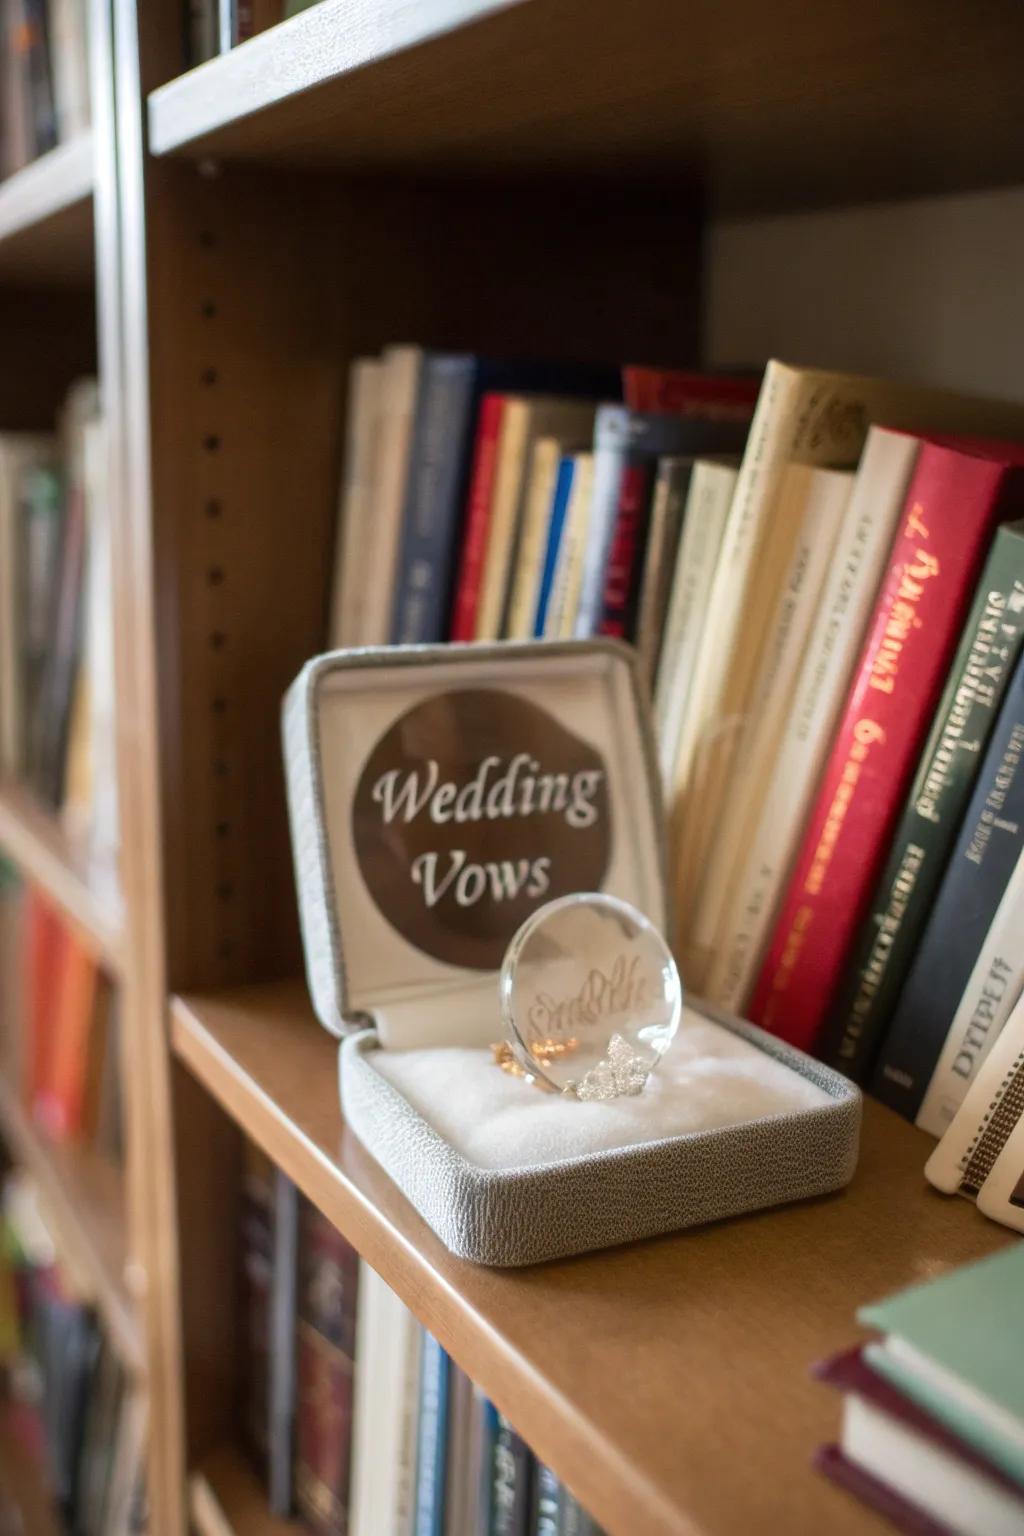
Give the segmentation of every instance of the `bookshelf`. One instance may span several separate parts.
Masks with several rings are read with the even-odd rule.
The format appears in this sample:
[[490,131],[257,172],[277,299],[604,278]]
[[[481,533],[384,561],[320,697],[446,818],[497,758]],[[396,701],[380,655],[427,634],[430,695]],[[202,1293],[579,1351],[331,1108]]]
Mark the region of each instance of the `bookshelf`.
[[280,761],[277,708],[285,685],[322,643],[349,359],[398,339],[497,354],[522,351],[525,336],[541,355],[685,362],[699,355],[707,219],[992,186],[1021,179],[1018,62],[1024,19],[1008,0],[979,0],[967,29],[957,6],[916,0],[833,0],[821,5],[593,0],[326,0],[225,55],[185,71],[180,0],[91,0],[94,129],[0,185],[0,323],[17,366],[0,377],[0,427],[46,426],[75,373],[98,366],[111,424],[122,839],[121,900],[111,902],[55,824],[17,786],[0,786],[0,848],[97,947],[123,992],[126,1161],[121,1171],[48,1147],[0,1080],[0,1130],[11,1154],[34,1171],[56,1213],[61,1244],[93,1280],[102,1308],[147,1392],[151,1515],[157,1536],[284,1536],[236,1443],[240,1348],[234,1276],[242,1133],[257,1142],[352,1241],[614,1536],[728,1536],[753,1529],[861,1534],[883,1527],[809,1470],[811,1453],[835,1428],[837,1407],[807,1376],[812,1361],[850,1340],[857,1303],[998,1247],[1007,1237],[964,1205],[931,1197],[922,1180],[926,1139],[879,1107],[868,1105],[861,1168],[849,1193],[663,1240],[520,1272],[483,1271],[449,1257],[340,1121],[334,1044],[314,1022],[302,980]]

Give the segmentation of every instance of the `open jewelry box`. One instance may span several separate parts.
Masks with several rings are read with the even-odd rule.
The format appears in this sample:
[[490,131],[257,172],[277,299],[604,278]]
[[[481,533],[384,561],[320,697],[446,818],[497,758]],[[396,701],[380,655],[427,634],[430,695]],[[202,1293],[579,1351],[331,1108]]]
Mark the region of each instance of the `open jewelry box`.
[[553,896],[597,889],[629,901],[667,932],[661,801],[647,712],[629,648],[612,641],[377,649],[329,654],[307,663],[286,696],[283,723],[291,825],[308,980],[317,1017],[340,1038],[341,1103],[348,1123],[451,1251],[481,1263],[510,1266],[591,1250],[831,1191],[850,1181],[857,1158],[861,1100],[849,1081],[756,1028],[688,1001],[676,1040],[641,1095],[589,1104],[544,1093],[496,1069],[489,1046],[502,1037],[497,976],[506,945],[526,917]]

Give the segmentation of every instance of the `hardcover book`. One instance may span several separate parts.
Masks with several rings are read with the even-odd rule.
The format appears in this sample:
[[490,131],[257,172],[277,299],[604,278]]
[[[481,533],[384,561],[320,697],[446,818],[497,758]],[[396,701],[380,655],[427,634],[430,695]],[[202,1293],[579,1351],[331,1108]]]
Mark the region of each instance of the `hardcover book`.
[[855,679],[754,996],[751,1017],[800,1048],[814,1049],[879,870],[925,731],[931,720],[982,559],[997,519],[1018,514],[1024,494],[1024,474],[1013,458],[925,442],[909,489],[901,525]]
[[961,641],[885,867],[854,950],[847,977],[828,1023],[822,1049],[823,1058],[859,1082],[867,1075],[913,958],[1024,637],[1024,524],[1016,523],[999,528],[980,581]]

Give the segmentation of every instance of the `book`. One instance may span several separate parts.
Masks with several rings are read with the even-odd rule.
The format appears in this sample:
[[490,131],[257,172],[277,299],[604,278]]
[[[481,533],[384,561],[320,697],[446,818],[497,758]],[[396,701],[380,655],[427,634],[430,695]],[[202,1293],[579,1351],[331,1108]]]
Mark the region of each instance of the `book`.
[[880,1050],[871,1079],[871,1093],[911,1120],[916,1117],[953,1019],[1024,842],[1024,654],[1018,659],[923,934]]
[[1020,1296],[1024,1291],[1024,1245],[1016,1243],[992,1256],[858,1310],[858,1322],[886,1336],[865,1346],[864,1358],[869,1367],[1019,1485],[1024,1484],[1024,1366],[1020,1350],[1007,1345],[1018,1337]]
[[[551,542],[553,520],[556,516],[556,488],[563,459],[563,443],[554,436],[541,436],[533,445],[524,497],[522,526],[516,563],[512,575],[503,637],[509,639],[528,639],[534,636],[538,615],[539,597],[546,578],[549,592],[554,562],[548,560],[548,547]],[[564,519],[567,493],[559,503],[560,521]]]
[[335,566],[332,587],[332,607],[328,639],[329,648],[349,648],[358,644],[363,630],[362,607],[367,592],[365,558],[371,535],[374,491],[375,437],[385,364],[378,358],[355,358],[349,369],[344,451],[335,546]]
[[626,405],[633,411],[694,416],[704,420],[721,420],[749,423],[758,397],[759,380],[751,376],[694,372],[633,365],[623,367],[623,397]]
[[737,481],[737,470],[730,464],[706,458],[695,459],[688,486],[681,536],[671,580],[671,592],[666,615],[654,696],[656,736],[659,743],[663,782],[668,785],[675,766],[679,736],[693,679],[694,666],[704,625],[727,517]]
[[43,745],[42,701],[50,653],[51,635],[59,589],[63,535],[64,497],[61,477],[55,470],[41,467],[30,469],[21,479],[19,493],[19,532],[20,540],[18,617],[22,706],[25,724],[24,774],[34,785],[42,780],[40,753]]
[[997,519],[1014,515],[1024,493],[1024,472],[1012,460],[928,442],[921,447],[890,561],[845,709],[749,1010],[754,1021],[798,1047],[814,1049],[886,850],[925,731],[930,724],[982,559]]
[[464,492],[464,471],[470,436],[472,402],[477,374],[477,360],[469,355],[428,354],[425,360],[418,404],[397,569],[391,627],[392,644],[431,643],[445,639],[454,553]]
[[532,636],[543,639],[554,619],[554,602],[563,595],[556,592],[556,578],[568,532],[568,516],[573,489],[581,456],[568,453],[560,458],[555,478],[533,622]]
[[49,38],[57,141],[64,143],[87,130],[91,119],[86,0],[49,0]]
[[651,691],[656,677],[683,520],[693,460],[664,455],[659,461],[651,498],[651,509],[638,596],[634,638],[640,668]]
[[47,1094],[52,1060],[53,1022],[56,987],[62,965],[63,948],[68,938],[68,931],[50,904],[34,886],[28,886],[24,898],[24,944],[23,995],[27,1002],[26,1023],[27,1028],[23,1051],[24,1076],[22,1086],[23,1101],[30,1111]]
[[20,485],[29,472],[38,469],[52,471],[57,459],[57,444],[53,434],[0,434],[0,770],[6,777],[20,777],[24,769],[26,755],[20,610],[28,596],[24,582],[20,520]]
[[494,1442],[492,1476],[493,1480],[492,1521],[490,1536],[528,1536],[532,1506],[531,1456],[527,1446],[505,1417],[499,1413]]
[[471,1460],[474,1410],[473,1387],[468,1377],[454,1363],[450,1361],[447,1406],[444,1536],[460,1536],[474,1530],[477,1492],[477,1468]]
[[61,938],[59,966],[51,980],[54,988],[47,1026],[50,1034],[45,1080],[37,1086],[32,1108],[34,1118],[55,1142],[81,1138],[86,1122],[90,1059],[102,1042],[93,1042],[93,1032],[98,1029],[102,1006],[100,969],[92,949],[68,927]]
[[[594,471],[587,543],[576,622],[576,635],[583,639],[596,633],[603,619],[606,582],[622,510],[624,523],[622,534],[631,549],[643,542],[633,537],[639,521],[646,515],[650,473],[654,463],[662,455],[692,456],[732,451],[742,447],[746,423],[636,412],[620,406],[602,405],[597,412],[593,437]],[[626,505],[619,509],[625,481]]]
[[573,455],[573,471],[553,576],[548,607],[544,621],[544,639],[568,639],[574,635],[581,587],[589,524],[594,468],[593,454],[586,453]]
[[493,1452],[497,1431],[497,1410],[474,1382],[472,1389],[472,1416],[469,1443],[469,1463],[472,1492],[468,1529],[472,1536],[489,1536],[493,1518],[493,1485],[492,1476]]
[[[683,918],[690,904],[686,884],[687,863],[678,851],[686,847],[689,859],[700,855],[723,813],[723,799],[738,743],[731,725],[743,717],[761,646],[761,631],[752,618],[754,608],[763,615],[761,565],[764,543],[771,536],[773,507],[783,468],[789,460],[838,469],[856,469],[869,425],[878,420],[892,427],[919,430],[1021,434],[1024,423],[1019,409],[882,380],[791,367],[774,360],[767,367],[744,454],[709,607],[713,619],[703,633],[667,796],[675,849],[677,910]],[[691,782],[698,763],[702,774],[699,794]]]
[[937,1188],[947,1193],[957,1193],[975,1199],[1024,1115],[1024,998],[1020,998],[970,1084],[953,1120],[925,1165],[925,1177]]
[[299,1514],[318,1536],[343,1536],[347,1529],[350,1483],[354,1358],[359,1271],[358,1256],[349,1243],[316,1209],[303,1201],[300,1212],[299,1269],[299,1302],[297,1318],[297,1380],[295,1502]]
[[300,1203],[297,1188],[282,1170],[274,1167],[272,1177],[272,1221],[273,1243],[269,1303],[269,1376],[267,1394],[268,1430],[268,1500],[272,1513],[286,1517],[291,1514],[294,1500],[295,1420],[296,1390],[296,1337],[295,1322],[297,1311],[299,1217]]
[[536,1461],[533,1467],[533,1484],[531,1536],[559,1536],[561,1528],[560,1510],[561,1498],[561,1485],[555,1473],[544,1463]]
[[[841,1447],[831,1447],[821,1469],[878,1508],[887,1494],[904,1503],[921,1518],[945,1530],[970,1531],[978,1536],[1010,1536],[1024,1522],[1024,1490],[963,1440],[870,1368],[860,1347],[828,1360],[814,1371],[818,1378],[844,1394]],[[858,1482],[858,1475],[870,1479],[882,1495]],[[837,1451],[845,1464],[833,1461]]]
[[762,653],[749,696],[728,791],[729,814],[712,843],[700,877],[692,880],[694,913],[688,936],[687,956],[695,984],[714,1000],[708,989],[708,968],[715,958],[715,943],[728,900],[757,824],[765,784],[788,722],[793,690],[823,585],[851,493],[853,474],[800,464],[789,464],[783,475],[773,516],[780,530],[792,524],[793,534],[785,539],[786,570],[780,582],[769,584],[777,590],[773,610],[763,631]]
[[745,1010],[788,874],[791,869],[880,584],[920,445],[919,439],[874,425],[869,431],[848,506],[794,690],[791,719],[764,789],[761,813],[716,936],[716,952],[708,989],[719,1005],[737,1013]]
[[350,1536],[412,1536],[416,1498],[416,1469],[422,1330],[418,1322],[381,1277],[365,1262],[360,1261],[352,1463],[352,1490],[349,1525]]
[[245,1443],[255,1463],[269,1473],[271,1428],[271,1365],[274,1270],[274,1169],[266,1155],[247,1139],[243,1143],[243,1164],[239,1222],[239,1248],[241,1327],[244,1346],[242,1353],[242,1427]]
[[552,396],[513,395],[506,398],[497,450],[496,470],[474,634],[477,639],[498,639],[503,632],[510,584],[514,572],[522,521],[528,469],[536,440],[544,435],[572,441],[588,437],[594,409],[589,401]]
[[360,628],[355,642],[361,645],[386,644],[390,639],[398,555],[411,468],[413,429],[425,358],[423,349],[413,346],[391,346],[382,355],[382,372],[376,398],[372,476],[372,513],[368,520],[362,577],[364,586]]
[[447,1414],[449,1367],[448,1356],[433,1336],[424,1329],[422,1345],[416,1477],[414,1536],[445,1536],[447,1436]]
[[913,957],[1024,638],[1024,524],[1008,524],[997,530],[927,743],[922,754],[887,861],[859,935],[840,995],[826,1026],[822,1050],[824,1059],[858,1082],[868,1073]]
[[477,422],[458,576],[455,585],[449,638],[457,642],[474,639],[482,590],[497,466],[498,449],[506,406],[506,396],[498,392],[488,392],[481,399]]

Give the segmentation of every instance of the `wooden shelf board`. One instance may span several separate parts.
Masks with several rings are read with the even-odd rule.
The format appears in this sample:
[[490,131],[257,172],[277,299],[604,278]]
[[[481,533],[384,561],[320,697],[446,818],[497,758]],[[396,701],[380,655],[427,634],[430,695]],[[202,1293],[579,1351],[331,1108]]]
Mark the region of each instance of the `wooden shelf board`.
[[835,0],[810,8],[796,0],[765,7],[760,0],[634,0],[423,0],[326,0],[155,90],[149,100],[150,143],[154,153],[274,162],[515,177],[602,177],[682,185],[719,211],[751,211],[948,190],[1019,180],[1024,158],[1017,113],[1024,12],[1003,0],[977,0],[967,29],[954,8],[919,0]]
[[0,281],[30,284],[90,284],[94,267],[92,198],[94,178],[93,135],[87,131],[27,165],[0,183]]
[[0,851],[17,866],[23,877],[35,882],[69,921],[92,943],[99,957],[115,977],[121,974],[124,955],[122,915],[118,904],[111,895],[100,894],[90,882],[87,862],[67,839],[52,813],[45,810],[25,788],[14,784],[0,784]]
[[222,1106],[343,1232],[518,1427],[613,1536],[743,1536],[752,1529],[843,1535],[885,1527],[809,1468],[814,1449],[837,1433],[838,1402],[808,1377],[811,1364],[855,1339],[857,1305],[994,1250],[1012,1239],[967,1204],[938,1196],[923,1181],[929,1139],[880,1106],[868,1103],[860,1168],[850,1190],[838,1195],[596,1255],[514,1271],[489,1270],[452,1258],[342,1122],[338,1106],[337,1046],[313,1020],[304,984],[293,982],[173,1000],[173,1050]]
[[67,1263],[87,1283],[113,1344],[128,1369],[138,1375],[144,1368],[140,1320],[126,1284],[127,1251],[124,1176],[116,1165],[92,1149],[50,1144],[34,1125],[11,1085],[0,1077],[0,1132],[13,1159],[30,1173],[39,1190],[54,1237]]
[[53,1500],[46,1483],[44,1469],[35,1458],[30,1445],[26,1444],[20,1421],[22,1410],[15,1404],[6,1401],[0,1405],[0,1530],[11,1533],[20,1532],[27,1536],[59,1536],[60,1526]]
[[198,1536],[298,1536],[303,1529],[298,1523],[272,1515],[269,1510],[266,1491],[241,1454],[234,1447],[223,1447],[207,1458],[189,1479],[189,1508],[192,1524]]

